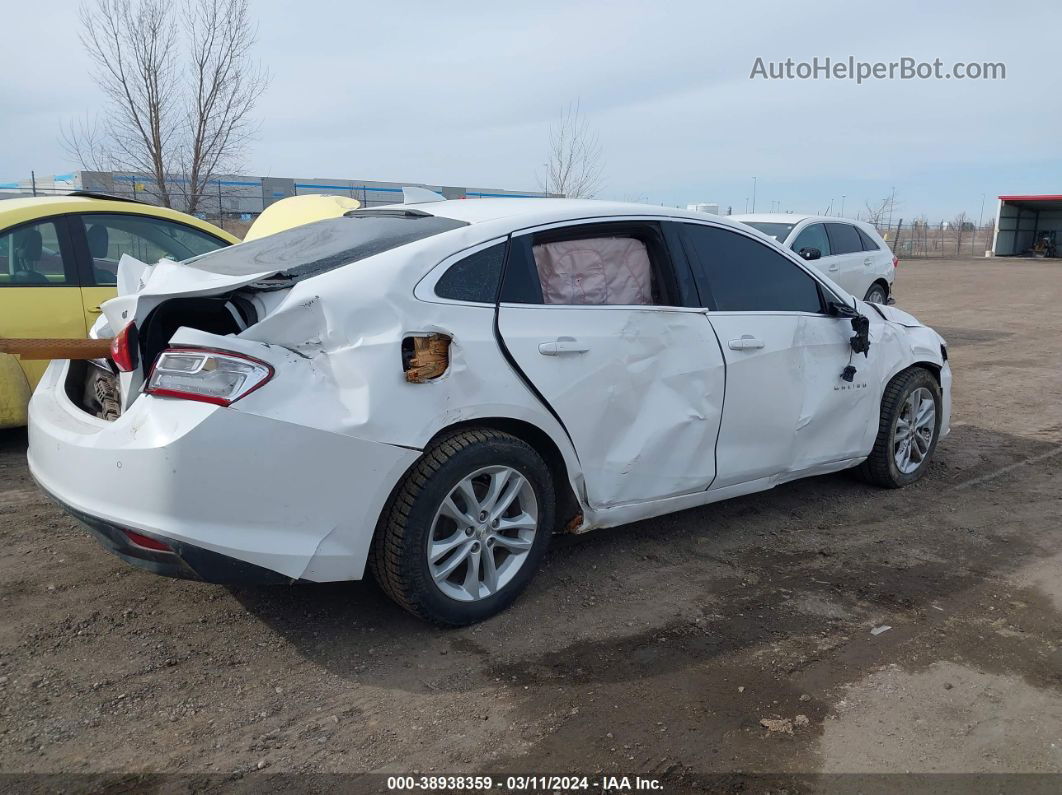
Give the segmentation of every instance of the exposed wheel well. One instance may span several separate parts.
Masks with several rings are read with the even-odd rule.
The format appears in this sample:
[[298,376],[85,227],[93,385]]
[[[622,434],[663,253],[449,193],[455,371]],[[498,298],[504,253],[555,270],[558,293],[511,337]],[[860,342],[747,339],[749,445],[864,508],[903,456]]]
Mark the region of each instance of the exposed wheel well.
[[524,421],[501,417],[476,419],[454,424],[439,431],[429,442],[429,446],[441,437],[455,432],[472,428],[489,428],[511,434],[521,439],[535,449],[547,464],[554,482],[554,487],[557,499],[556,513],[556,530],[563,530],[572,519],[581,513],[581,507],[571,486],[568,470],[563,456],[551,437],[538,427]]
[[927,361],[920,361],[914,363],[903,371],[919,368],[929,371],[933,376],[939,387],[941,384],[941,366],[935,363]]

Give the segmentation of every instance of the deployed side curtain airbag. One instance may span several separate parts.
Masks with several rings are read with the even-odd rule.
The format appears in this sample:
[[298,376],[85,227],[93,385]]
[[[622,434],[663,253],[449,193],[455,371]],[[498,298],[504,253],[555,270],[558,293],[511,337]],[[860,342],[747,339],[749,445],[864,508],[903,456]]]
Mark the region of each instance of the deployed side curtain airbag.
[[629,237],[608,237],[560,241],[540,244],[532,248],[541,285],[545,304],[587,305],[648,305],[652,303],[651,265],[647,248],[642,241]]

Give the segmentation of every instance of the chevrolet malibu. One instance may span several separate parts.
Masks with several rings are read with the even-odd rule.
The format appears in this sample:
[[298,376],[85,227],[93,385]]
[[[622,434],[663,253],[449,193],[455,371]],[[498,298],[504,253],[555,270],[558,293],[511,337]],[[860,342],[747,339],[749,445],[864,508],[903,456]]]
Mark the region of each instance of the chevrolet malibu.
[[31,401],[29,465],[39,484],[120,558],[155,573],[214,582],[319,582],[361,579],[369,569],[393,601],[420,617],[449,626],[476,622],[507,607],[531,580],[553,534],[609,527],[763,490],[797,478],[854,468],[875,485],[900,488],[922,477],[949,423],[951,374],[943,339],[905,312],[856,300],[797,256],[746,226],[716,217],[660,207],[555,199],[444,200],[414,193],[405,205],[353,211],[187,260],[148,265],[126,257],[118,269],[118,297],[106,302],[93,336],[112,337],[109,358],[52,362]]

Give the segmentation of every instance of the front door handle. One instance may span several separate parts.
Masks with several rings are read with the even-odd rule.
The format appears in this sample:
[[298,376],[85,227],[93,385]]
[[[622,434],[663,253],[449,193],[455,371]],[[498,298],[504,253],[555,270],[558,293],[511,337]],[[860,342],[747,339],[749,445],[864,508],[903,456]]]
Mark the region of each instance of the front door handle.
[[539,350],[542,355],[553,356],[564,354],[578,354],[587,352],[590,348],[578,342],[574,337],[566,336],[561,336],[552,341],[542,342],[539,346]]
[[88,314],[102,314],[102,308],[98,305],[87,309]]
[[733,350],[745,350],[760,349],[764,347],[764,342],[749,335],[744,335],[738,339],[732,339],[728,341],[728,347]]
[[833,263],[835,264],[831,264],[828,268],[828,271],[833,272],[835,272],[839,270],[839,266],[837,263]]

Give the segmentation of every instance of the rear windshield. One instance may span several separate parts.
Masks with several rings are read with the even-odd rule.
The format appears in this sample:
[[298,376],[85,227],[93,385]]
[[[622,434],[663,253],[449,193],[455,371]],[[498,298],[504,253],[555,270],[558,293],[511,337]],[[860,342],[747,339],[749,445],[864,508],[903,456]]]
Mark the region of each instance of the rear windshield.
[[247,276],[258,273],[271,274],[255,285],[263,289],[288,287],[293,283],[422,239],[468,225],[464,222],[412,210],[354,211],[341,217],[314,222],[187,260],[185,264],[190,267],[225,276]]
[[771,222],[757,222],[745,221],[744,223],[765,234],[776,239],[779,243],[783,243],[796,224],[777,223]]

